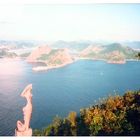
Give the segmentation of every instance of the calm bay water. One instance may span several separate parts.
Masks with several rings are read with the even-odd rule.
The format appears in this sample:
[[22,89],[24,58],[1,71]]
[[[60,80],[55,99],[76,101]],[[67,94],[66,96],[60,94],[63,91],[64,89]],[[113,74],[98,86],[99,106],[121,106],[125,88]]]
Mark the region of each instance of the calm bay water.
[[95,103],[93,102],[99,98],[106,97],[110,94],[114,94],[114,92],[119,92],[119,94],[123,94],[126,90],[136,90],[140,89],[140,62],[128,62],[123,65],[112,64],[108,64],[102,61],[97,61],[81,60],[62,68],[50,70],[46,72],[32,72],[32,66],[23,61],[8,61],[0,60],[0,135],[14,135],[14,130],[16,127],[16,122],[18,119],[22,120],[22,107],[26,104],[25,99],[20,97],[20,94],[24,88],[27,84],[32,83],[33,85],[33,114],[31,122],[31,128],[42,128],[48,125],[56,115],[63,117],[67,116],[70,111],[77,111],[81,108],[87,107]]

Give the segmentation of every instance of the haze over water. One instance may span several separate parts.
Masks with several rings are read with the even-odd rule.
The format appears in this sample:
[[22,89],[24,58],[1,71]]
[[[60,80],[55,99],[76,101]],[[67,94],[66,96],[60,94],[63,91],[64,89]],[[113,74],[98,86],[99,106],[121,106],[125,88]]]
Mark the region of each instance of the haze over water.
[[70,111],[74,111],[79,112],[80,108],[88,107],[94,104],[96,99],[97,100],[100,98],[106,97],[110,94],[114,95],[115,91],[122,95],[126,90],[138,90],[140,87],[140,71],[139,73],[140,66],[140,62],[128,62],[122,65],[114,64],[108,64],[102,61],[97,61],[81,60],[74,63],[58,69],[54,69],[44,72],[32,72],[32,66],[23,61],[12,61],[6,62],[0,59],[0,123],[0,135],[14,135],[14,130],[16,127],[16,122],[18,119],[22,120],[22,108],[25,104],[25,100],[19,96],[24,88],[27,84],[32,83],[33,85],[33,111],[31,123],[31,126],[33,129],[38,128],[42,128],[46,126],[51,123],[52,119],[57,115],[63,117],[67,116]]

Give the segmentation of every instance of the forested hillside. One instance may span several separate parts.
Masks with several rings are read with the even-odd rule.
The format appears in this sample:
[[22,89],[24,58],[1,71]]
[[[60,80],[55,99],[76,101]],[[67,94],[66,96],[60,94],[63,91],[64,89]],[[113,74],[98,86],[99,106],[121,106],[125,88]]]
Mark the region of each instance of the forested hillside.
[[34,136],[117,136],[140,135],[140,91],[128,91],[122,96],[117,95],[113,96],[111,96],[105,99],[99,100],[97,104],[91,107],[83,109],[81,109],[79,115],[75,112],[70,112],[68,116],[65,118],[55,117],[52,123],[47,127],[41,130],[34,130]]

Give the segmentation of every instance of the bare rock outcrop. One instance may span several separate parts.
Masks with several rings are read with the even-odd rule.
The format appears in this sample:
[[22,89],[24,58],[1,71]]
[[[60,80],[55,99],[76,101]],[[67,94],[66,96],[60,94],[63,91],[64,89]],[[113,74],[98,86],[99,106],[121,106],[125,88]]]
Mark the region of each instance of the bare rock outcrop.
[[32,112],[32,92],[31,94],[32,88],[32,84],[30,84],[27,86],[26,87],[21,94],[22,97],[26,98],[27,102],[26,106],[23,107],[23,121],[22,123],[19,119],[17,122],[17,128],[15,130],[15,136],[32,136],[32,129],[30,127],[30,123]]
[[36,62],[39,57],[44,54],[49,54],[51,50],[51,48],[47,46],[42,46],[40,47],[39,47],[33,51],[32,52],[27,58],[27,60],[26,58],[27,62]]

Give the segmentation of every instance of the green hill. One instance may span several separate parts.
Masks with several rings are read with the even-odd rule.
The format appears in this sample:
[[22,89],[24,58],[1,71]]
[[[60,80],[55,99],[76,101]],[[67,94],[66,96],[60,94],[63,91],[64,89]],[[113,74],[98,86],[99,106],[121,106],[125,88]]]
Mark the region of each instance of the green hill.
[[102,46],[106,49],[101,52],[102,54],[114,52],[112,51],[118,51],[124,55],[125,59],[134,59],[136,54],[136,53],[137,52],[132,49],[126,46],[122,46],[122,45],[118,43],[114,43],[112,44],[108,44],[110,45]]
[[92,106],[88,108],[82,109],[80,111],[80,115],[75,112],[70,112],[68,116],[65,118],[61,118],[57,116],[49,126],[40,130],[35,129],[33,135],[36,136],[130,136],[140,136],[140,91],[128,91],[122,96],[117,95],[115,96],[111,96],[106,99],[100,100],[97,104]]
[[58,49],[55,49],[51,50],[49,54],[45,54],[41,55],[38,59],[37,57],[37,60],[43,60],[47,61],[48,60],[53,56],[61,50]]
[[37,60],[39,61],[40,60],[44,62],[49,66],[57,66],[61,65],[68,64],[73,61],[72,57],[69,53],[69,50],[67,49],[53,49],[49,52],[51,53],[41,55]]
[[117,43],[111,43],[113,44],[105,45],[101,45],[100,47],[100,51],[97,52],[96,50],[99,48],[95,46],[94,45],[89,47],[88,49],[83,50],[81,54],[80,53],[80,57],[83,57],[93,59],[103,59],[107,61],[114,62],[124,61],[125,63],[126,59],[136,59],[136,56],[137,52],[133,50],[133,49],[126,46],[122,46],[121,44]]

